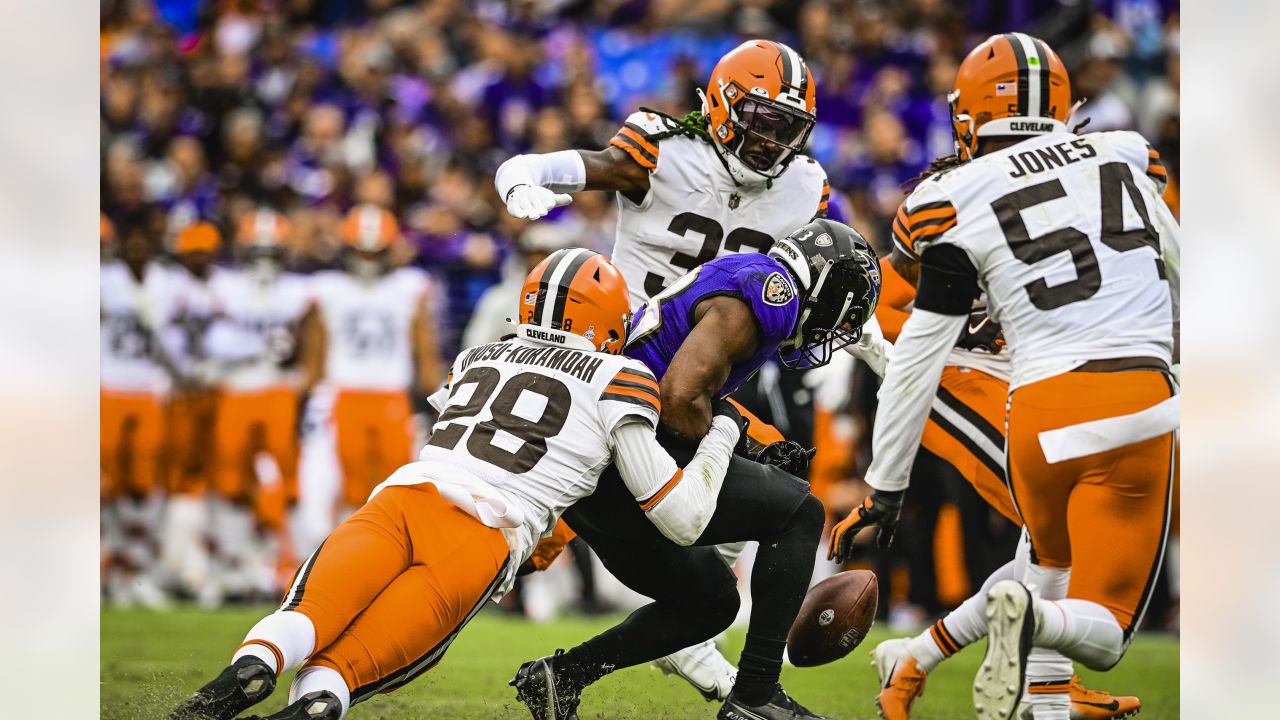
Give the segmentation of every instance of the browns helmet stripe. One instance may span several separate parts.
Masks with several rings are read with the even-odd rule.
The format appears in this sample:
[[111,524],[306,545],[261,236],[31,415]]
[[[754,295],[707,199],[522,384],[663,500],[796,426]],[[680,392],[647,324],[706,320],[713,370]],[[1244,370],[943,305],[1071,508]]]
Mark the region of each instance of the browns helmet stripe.
[[591,252],[584,249],[576,249],[576,254],[560,266],[564,269],[553,288],[555,296],[552,308],[551,327],[557,329],[563,329],[564,314],[570,287],[576,275],[587,261],[593,256]]
[[564,260],[567,254],[563,251],[558,251],[550,256],[547,264],[538,280],[538,288],[532,317],[534,322],[540,324],[543,318],[544,310],[547,305],[546,300],[550,279],[557,268]]
[[1029,101],[1028,97],[1030,87],[1029,68],[1025,49],[1016,34],[1008,33],[1003,36],[1010,44],[1015,56],[1017,67],[1016,91],[1017,95],[1017,114],[1024,116],[1028,114]]
[[807,88],[808,76],[803,59],[793,49],[782,43],[770,41],[775,48],[779,52],[782,69],[782,86],[779,94],[786,94],[799,102],[803,103]]
[[1032,45],[1039,58],[1039,65],[1036,71],[1039,76],[1040,102],[1038,108],[1038,116],[1043,117],[1050,117],[1050,57],[1045,46],[1038,38],[1030,37]]

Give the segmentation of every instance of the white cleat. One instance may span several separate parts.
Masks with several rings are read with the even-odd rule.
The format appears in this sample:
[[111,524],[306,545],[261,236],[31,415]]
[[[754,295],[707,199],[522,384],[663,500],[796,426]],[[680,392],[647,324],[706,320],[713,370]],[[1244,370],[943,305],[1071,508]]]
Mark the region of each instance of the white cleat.
[[728,697],[736,679],[736,669],[718,650],[712,638],[700,644],[695,645],[654,661],[654,665],[666,675],[674,674],[682,678],[700,692],[707,701],[723,701]]
[[1012,580],[1004,580],[992,587],[987,596],[988,644],[986,654],[975,678],[973,689],[974,706],[978,720],[1012,720],[1021,700],[1025,683],[1027,661],[1033,644],[1035,621],[1032,593],[1022,584]]

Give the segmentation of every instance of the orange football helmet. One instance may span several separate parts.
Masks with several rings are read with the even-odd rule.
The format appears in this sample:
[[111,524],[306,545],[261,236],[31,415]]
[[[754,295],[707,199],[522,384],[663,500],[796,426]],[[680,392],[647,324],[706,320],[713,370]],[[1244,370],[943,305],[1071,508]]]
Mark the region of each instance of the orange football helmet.
[[342,224],[340,234],[344,243],[357,250],[371,252],[387,249],[399,239],[400,233],[398,222],[391,212],[374,204],[366,203],[353,207],[346,216]]
[[173,244],[173,251],[179,255],[184,255],[198,253],[216,253],[221,244],[222,238],[221,233],[213,224],[206,222],[197,222],[188,225],[176,234]]
[[992,36],[972,50],[959,67],[954,90],[949,95],[957,156],[966,161],[975,157],[980,138],[995,136],[1031,136],[1067,130],[1065,123],[1071,113],[1070,80],[1065,66],[1057,54],[1043,40],[1021,33],[1008,33]]
[[620,354],[630,328],[631,317],[627,285],[620,271],[603,255],[580,247],[557,250],[536,266],[527,276],[521,291],[517,315],[517,336],[581,350]]
[[757,39],[745,42],[721,58],[713,70],[706,90],[702,98],[713,142],[734,178],[743,183],[757,183],[778,177],[804,146],[816,122],[816,88],[812,75],[801,56],[788,46],[778,42]]
[[276,211],[264,207],[246,214],[239,224],[235,238],[237,249],[259,248],[264,249],[276,249],[285,247],[290,239],[291,227],[286,218]]

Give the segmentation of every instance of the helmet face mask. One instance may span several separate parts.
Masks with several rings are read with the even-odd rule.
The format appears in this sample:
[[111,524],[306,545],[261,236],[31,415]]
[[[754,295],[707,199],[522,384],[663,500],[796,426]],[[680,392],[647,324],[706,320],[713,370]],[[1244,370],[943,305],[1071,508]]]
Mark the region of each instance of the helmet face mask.
[[718,61],[705,93],[699,90],[713,146],[735,181],[741,184],[760,184],[779,177],[803,148],[816,122],[816,92],[811,73],[800,56],[785,44],[764,40],[750,40],[737,47]]
[[795,332],[790,340],[779,349],[778,361],[788,369],[811,369],[827,364],[835,352],[858,341],[862,335],[862,327],[871,318],[878,301],[881,283],[878,261],[870,245],[852,228],[837,222],[824,219],[813,221],[777,242],[768,254],[787,266],[801,287],[801,304]]

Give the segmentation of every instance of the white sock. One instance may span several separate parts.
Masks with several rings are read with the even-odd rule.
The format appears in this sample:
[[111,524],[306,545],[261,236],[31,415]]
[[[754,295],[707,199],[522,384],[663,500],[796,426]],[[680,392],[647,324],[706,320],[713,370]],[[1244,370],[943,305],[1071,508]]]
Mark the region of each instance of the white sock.
[[331,692],[340,700],[342,710],[339,718],[344,717],[349,709],[350,705],[350,691],[341,675],[333,669],[323,666],[312,665],[302,669],[297,674],[290,688],[288,702],[291,704],[308,693],[324,690]]
[[[1072,661],[1053,648],[1034,647],[1028,659],[1026,705],[1031,708],[1033,720],[1069,720],[1070,710],[1069,684],[1073,673]],[[1049,601],[1056,601],[1065,598],[1070,580],[1070,568],[1051,568],[1028,564],[1024,571],[1024,582],[1035,587],[1040,598]]]
[[278,676],[301,665],[314,651],[316,635],[313,623],[307,616],[295,611],[277,611],[263,618],[247,634],[244,642],[233,656],[232,663],[244,656],[254,656],[267,663]]
[[916,660],[919,667],[928,672],[957,651],[987,635],[987,626],[985,612],[987,592],[998,582],[1014,578],[1014,561],[1010,561],[993,572],[984,582],[979,592],[967,599],[958,607],[921,634],[907,641],[907,650]]
[[1034,641],[1037,646],[1054,649],[1094,670],[1108,670],[1123,656],[1125,646],[1122,629],[1112,613],[1097,603],[1078,599],[1050,600],[1038,599],[1036,603],[1037,628]]

